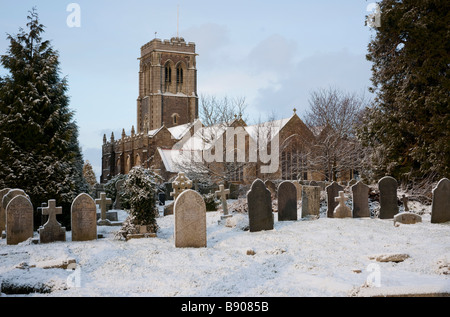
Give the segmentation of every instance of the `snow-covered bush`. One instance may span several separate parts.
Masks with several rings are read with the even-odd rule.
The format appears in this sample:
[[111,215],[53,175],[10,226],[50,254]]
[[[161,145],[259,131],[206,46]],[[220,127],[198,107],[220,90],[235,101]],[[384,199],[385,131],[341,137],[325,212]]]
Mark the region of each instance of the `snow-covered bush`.
[[140,167],[134,167],[129,173],[127,178],[124,183],[123,188],[123,194],[122,196],[124,209],[128,210],[132,218],[135,225],[152,226],[156,234],[158,227],[156,221],[156,217],[158,213],[157,204],[157,193],[158,187],[157,183],[161,178],[151,170]]
[[218,205],[219,205],[219,201],[216,199],[215,194],[212,193],[203,195],[202,196],[205,202],[206,207],[206,211],[217,211]]

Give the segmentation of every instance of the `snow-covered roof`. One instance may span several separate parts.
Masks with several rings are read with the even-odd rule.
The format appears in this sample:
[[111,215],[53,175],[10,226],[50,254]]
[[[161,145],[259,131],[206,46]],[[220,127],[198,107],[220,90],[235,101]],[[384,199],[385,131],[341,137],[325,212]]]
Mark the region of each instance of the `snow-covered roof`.
[[201,153],[197,151],[182,150],[164,149],[158,148],[158,152],[161,158],[165,168],[165,170],[171,173],[177,173],[181,171],[180,168],[181,166],[185,166],[191,162],[196,158],[202,158]]

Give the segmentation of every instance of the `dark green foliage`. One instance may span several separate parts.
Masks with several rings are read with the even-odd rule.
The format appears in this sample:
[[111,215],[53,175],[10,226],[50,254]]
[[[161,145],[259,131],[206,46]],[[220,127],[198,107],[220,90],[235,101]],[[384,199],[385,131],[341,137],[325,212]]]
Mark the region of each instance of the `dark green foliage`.
[[123,187],[123,205],[124,209],[128,210],[130,214],[134,219],[136,225],[140,225],[153,226],[156,232],[157,228],[156,217],[158,212],[157,205],[157,197],[158,185],[157,183],[161,178],[151,170],[140,167],[134,167],[129,173]]
[[106,193],[107,197],[111,197],[114,201],[115,200],[117,199],[117,195],[122,195],[122,193],[118,193],[116,187],[116,183],[120,180],[126,180],[127,176],[128,175],[125,175],[119,174],[115,176],[105,184],[104,188]]
[[374,107],[366,111],[363,125],[358,134],[364,143],[374,149],[373,164],[375,176],[379,177],[389,174],[401,181],[410,181],[422,178],[437,179],[450,176],[450,82],[449,78],[450,56],[450,2],[445,0],[411,0],[407,1],[385,0],[380,2],[381,14],[381,26],[375,29],[376,35],[369,45],[367,59],[373,63],[372,70],[373,91],[377,94]]
[[210,194],[206,194],[202,195],[203,198],[205,202],[206,207],[206,211],[217,211],[218,205],[219,205],[219,201],[216,199],[215,194],[211,193]]
[[6,187],[23,189],[30,197],[35,208],[50,199],[56,199],[58,205],[63,205],[64,219],[68,218],[71,202],[79,193],[87,191],[88,187],[82,175],[83,160],[78,142],[78,129],[73,119],[74,114],[69,108],[69,98],[66,93],[68,88],[67,80],[60,76],[58,52],[53,49],[48,40],[44,41],[41,36],[45,27],[39,23],[38,15],[34,9],[28,17],[27,30],[22,30],[15,36],[7,35],[10,45],[5,55],[1,55],[1,62],[4,68],[9,71],[9,75],[0,79],[0,188]]

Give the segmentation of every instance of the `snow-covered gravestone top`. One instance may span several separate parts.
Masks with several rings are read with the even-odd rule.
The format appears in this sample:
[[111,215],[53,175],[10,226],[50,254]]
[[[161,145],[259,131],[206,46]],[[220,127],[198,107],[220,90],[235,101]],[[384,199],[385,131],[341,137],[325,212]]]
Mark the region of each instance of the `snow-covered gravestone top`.
[[335,199],[339,194],[339,192],[344,190],[342,186],[337,183],[337,182],[333,181],[330,185],[325,188],[325,190],[327,194],[327,217],[329,218],[333,218],[335,209],[338,204],[335,200]]
[[380,204],[379,219],[392,219],[398,212],[397,182],[394,178],[389,176],[386,176],[379,180],[378,185],[379,190],[380,194]]
[[28,239],[33,237],[33,208],[32,204],[28,198],[21,195],[17,195],[9,202],[6,208],[6,240],[8,245],[15,245],[20,243]]
[[62,214],[62,207],[56,207],[56,200],[48,200],[48,207],[42,207],[41,209],[43,215],[49,215],[48,220],[39,230],[40,239],[40,243],[49,243],[59,241],[66,241],[66,231],[64,227],[61,227],[60,223],[57,221],[56,216],[58,214]]
[[438,182],[437,187],[433,189],[432,194],[432,202],[431,219],[431,223],[442,223],[450,221],[450,179],[444,178]]
[[174,205],[175,228],[174,233],[175,243],[175,247],[180,248],[201,248],[207,246],[206,227],[206,206],[203,198],[198,192],[189,189],[182,192],[177,198]]
[[95,201],[87,194],[83,193],[76,197],[71,206],[72,241],[84,241],[93,240],[97,239],[96,206]]
[[334,213],[334,218],[344,218],[351,217],[351,209],[344,203],[349,199],[344,195],[344,191],[340,191],[339,193],[339,197],[335,197],[335,201],[339,203],[337,207],[335,208]]
[[100,195],[100,199],[96,199],[95,202],[97,204],[100,206],[101,214],[101,219],[99,219],[98,224],[101,225],[108,225],[112,223],[107,219],[106,220],[107,207],[110,205],[112,205],[112,199],[106,197],[106,193],[102,192]]
[[223,184],[219,185],[219,191],[217,191],[215,192],[215,196],[219,198],[221,200],[224,217],[229,216],[228,212],[226,195],[228,195],[230,194],[230,190],[225,188]]
[[0,237],[1,239],[1,234],[4,229],[5,231],[6,219],[6,211],[2,206],[2,200],[4,196],[8,193],[10,189],[9,188],[5,188],[5,189],[0,190]]
[[278,192],[278,221],[297,221],[297,188],[292,182],[288,181],[283,181],[278,187],[277,194]]
[[256,232],[266,230],[272,230],[274,223],[272,209],[272,204],[271,193],[266,187],[262,180],[256,179],[253,183],[250,190],[247,194],[248,210],[249,224],[249,228],[250,232]]
[[169,194],[176,200],[177,198],[184,190],[193,188],[192,187],[192,181],[188,178],[186,177],[184,172],[179,172],[178,175],[172,183],[172,186],[174,191]]
[[358,181],[355,185],[351,186],[352,195],[353,199],[353,208],[352,210],[353,218],[370,217],[369,200],[368,201],[369,195],[369,186],[365,185],[362,181]]

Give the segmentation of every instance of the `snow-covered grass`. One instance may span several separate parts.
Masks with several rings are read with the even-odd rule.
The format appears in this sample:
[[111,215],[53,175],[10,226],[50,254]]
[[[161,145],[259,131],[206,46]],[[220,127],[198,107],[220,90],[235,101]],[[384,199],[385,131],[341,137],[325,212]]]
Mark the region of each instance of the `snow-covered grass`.
[[[0,281],[5,285],[15,284],[48,291],[50,293],[34,293],[26,296],[84,296],[237,297],[360,296],[418,293],[450,293],[450,223],[430,224],[429,207],[419,206],[425,210],[422,223],[395,227],[392,220],[368,219],[331,219],[322,217],[316,220],[305,220],[278,222],[276,212],[274,230],[254,233],[242,230],[248,221],[245,214],[234,214],[233,219],[236,226],[232,228],[217,224],[221,214],[217,212],[207,212],[207,248],[195,249],[179,249],[174,246],[174,216],[165,216],[157,219],[160,229],[156,238],[133,239],[126,242],[115,239],[114,234],[120,227],[98,227],[98,233],[103,234],[104,238],[87,242],[71,242],[71,232],[67,232],[67,241],[49,244],[32,244],[29,240],[17,246],[8,246],[3,238],[0,242]],[[400,263],[374,261],[371,257],[382,254],[386,255],[399,253],[410,256]],[[46,268],[48,263],[60,263],[69,259],[76,259],[76,269]],[[126,213],[120,210],[120,219],[126,218]]]

